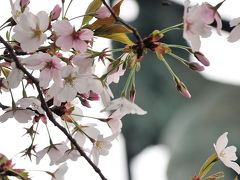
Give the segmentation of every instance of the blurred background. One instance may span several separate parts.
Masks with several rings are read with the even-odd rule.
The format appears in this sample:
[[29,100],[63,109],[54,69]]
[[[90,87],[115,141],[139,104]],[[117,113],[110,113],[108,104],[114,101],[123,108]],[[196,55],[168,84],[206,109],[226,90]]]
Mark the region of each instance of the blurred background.
[[[219,10],[224,22],[222,37],[218,36],[214,28],[211,38],[202,39],[201,51],[210,61],[211,65],[201,74],[188,69],[183,65],[170,57],[165,57],[176,73],[187,86],[192,95],[192,99],[186,99],[177,92],[170,75],[162,63],[151,53],[146,54],[141,66],[141,71],[137,73],[136,79],[137,91],[136,103],[149,113],[143,116],[129,115],[123,119],[123,135],[114,144],[109,156],[101,158],[99,166],[110,180],[141,180],[150,179],[173,180],[179,179],[186,180],[198,173],[200,166],[214,151],[213,144],[221,134],[228,131],[230,145],[234,145],[240,148],[239,114],[240,106],[240,69],[239,41],[233,44],[228,43],[226,39],[230,29],[227,21],[240,16],[239,10],[240,2],[233,0],[227,0]],[[146,36],[156,29],[162,29],[182,22],[183,10],[183,0],[168,1],[164,0],[125,0],[122,7],[121,17],[137,28],[142,36]],[[0,125],[0,135],[7,137],[2,140],[0,152],[12,157],[26,146],[25,141],[16,139],[16,135],[20,138],[24,131],[14,126],[14,122],[8,122]],[[79,162],[70,162],[71,170],[66,174],[66,179],[74,179],[78,177],[82,179],[95,180],[99,179],[82,158]],[[45,0],[39,1],[31,0],[30,8],[34,13],[42,10],[51,11],[55,4],[60,4],[60,0],[49,1]],[[187,45],[186,41],[182,38],[182,31],[168,32],[161,41],[165,43]],[[0,13],[1,23],[10,16],[10,6],[8,0],[1,0]],[[69,12],[77,14],[83,14],[90,0],[83,0],[81,6],[75,6],[80,2],[74,2]],[[233,179],[236,174],[231,170],[218,163],[216,170],[222,170],[226,173],[225,180]],[[111,87],[116,97],[118,97],[126,79],[122,78],[120,83]],[[45,168],[48,161],[41,162],[40,166],[35,166],[23,159],[22,165],[32,168]],[[196,60],[183,51],[177,50],[173,52],[189,61]],[[101,50],[110,44],[107,39],[96,44],[96,49]],[[50,178],[39,173],[32,179]],[[192,5],[203,2],[202,0],[193,0]],[[213,5],[218,4],[221,0],[209,1]],[[114,42],[113,47],[123,46]],[[111,5],[117,1],[110,1]],[[1,102],[5,101],[1,95]]]

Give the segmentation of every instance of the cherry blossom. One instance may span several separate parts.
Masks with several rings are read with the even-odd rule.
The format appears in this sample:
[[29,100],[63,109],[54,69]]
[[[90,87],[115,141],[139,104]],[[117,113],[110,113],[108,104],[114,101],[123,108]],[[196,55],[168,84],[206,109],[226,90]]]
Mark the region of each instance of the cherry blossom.
[[22,79],[24,74],[21,70],[16,67],[15,63],[12,63],[11,66],[12,66],[12,70],[7,77],[8,84],[9,88],[13,89],[14,88],[18,87],[18,86]]
[[109,150],[112,146],[111,142],[118,136],[118,133],[117,133],[115,134],[114,134],[110,136],[103,138],[103,136],[102,135],[98,135],[98,136],[94,143],[90,154],[93,158],[93,160],[94,164],[98,165],[100,156],[101,155],[105,156],[109,154]]
[[135,103],[128,100],[124,97],[119,97],[121,98],[118,98],[110,102],[102,111],[119,110],[119,114],[120,113],[123,115],[130,114],[134,114],[143,115],[147,113],[147,112],[142,109],[137,105]]
[[107,77],[107,82],[108,84],[113,83],[111,82],[118,83],[121,75],[122,76],[123,76],[125,72],[126,69],[124,69],[122,64],[117,68],[113,70],[112,69],[113,67],[111,63],[108,68],[108,71],[111,71]]
[[27,122],[33,118],[31,117],[35,115],[35,114],[32,110],[20,108],[18,107],[14,107],[16,108],[10,108],[4,109],[5,113],[0,116],[0,122],[4,122],[10,118],[14,118],[15,119],[20,123],[29,123]]
[[32,55],[25,59],[23,61],[27,68],[34,70],[41,70],[39,79],[41,87],[46,88],[48,87],[50,81],[52,80],[56,83],[60,83],[61,79],[61,68],[62,66],[61,59],[55,56],[50,56],[49,54],[40,52],[40,53]]
[[64,180],[64,176],[68,169],[68,167],[66,163],[62,164],[54,173],[53,171],[52,179],[50,180]]
[[227,148],[228,141],[228,137],[227,139],[228,132],[226,132],[220,136],[217,141],[215,145],[214,143],[214,147],[216,151],[218,157],[226,166],[231,168],[239,174],[240,174],[240,167],[235,161],[237,160],[236,151],[237,150],[235,146],[228,146]]
[[60,15],[62,9],[61,8],[59,5],[56,5],[53,10],[52,10],[50,14],[50,18],[52,21],[58,19],[58,18]]
[[10,0],[10,3],[12,11],[11,11],[13,19],[17,22],[19,22],[20,18],[20,17],[24,12],[24,14],[30,11],[29,10],[27,7],[28,3],[29,5],[29,0],[16,0],[13,4],[12,0]]
[[58,21],[56,22],[52,25],[54,30],[56,31],[56,36],[57,34],[58,38],[56,42],[56,45],[60,47],[63,51],[67,51],[73,48],[76,50],[81,52],[81,53],[85,52],[88,46],[87,41],[91,40],[93,37],[93,31],[92,31],[88,29],[82,29],[78,31],[76,31],[74,27],[73,28],[69,21],[65,20],[61,20],[63,21]]
[[22,108],[27,109],[25,108],[31,107],[32,110],[36,110],[37,111],[41,114],[45,114],[45,112],[42,108],[41,106],[41,102],[36,98],[32,97],[27,97],[29,98],[23,98],[19,100],[18,100],[16,104],[19,104]]
[[201,43],[200,38],[200,36],[204,38],[210,37],[211,33],[211,27],[208,25],[211,24],[215,19],[217,23],[217,30],[220,35],[220,30],[222,26],[222,24],[220,16],[217,12],[211,5],[207,3],[203,3],[201,6],[197,5],[193,6],[194,7],[189,7],[191,1],[187,0],[186,0],[184,4],[185,5],[184,16],[184,29],[183,36],[190,44],[194,52],[195,51],[199,51]]
[[96,11],[95,16],[95,17],[100,19],[110,17],[111,16],[111,12],[106,8],[108,7],[103,6],[101,7]]
[[63,142],[59,144],[52,144],[49,146],[36,153],[36,163],[39,164],[39,163],[43,157],[44,157],[47,153],[50,159],[50,165],[57,164],[57,162],[64,154],[68,149],[68,148],[65,142]]
[[115,133],[121,132],[122,124],[121,118],[124,116],[121,112],[120,113],[118,109],[117,111],[113,112],[109,117],[109,119],[111,120],[107,121],[107,123],[114,134]]
[[240,16],[239,18],[235,18],[230,21],[230,25],[231,27],[235,26],[232,31],[231,31],[229,36],[228,39],[229,42],[234,42],[240,39]]
[[89,53],[83,53],[75,55],[72,59],[74,65],[78,66],[79,70],[79,74],[93,74],[95,69],[94,60],[94,58],[91,58]]

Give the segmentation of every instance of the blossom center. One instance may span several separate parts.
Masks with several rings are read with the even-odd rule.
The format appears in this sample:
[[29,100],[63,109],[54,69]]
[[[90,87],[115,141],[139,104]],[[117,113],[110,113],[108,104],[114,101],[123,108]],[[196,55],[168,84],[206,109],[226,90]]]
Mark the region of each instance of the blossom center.
[[31,30],[33,31],[33,38],[37,38],[39,40],[41,37],[43,32],[42,32],[38,26],[37,25],[36,29]]
[[96,144],[96,148],[98,149],[102,149],[103,147],[103,142],[101,141],[97,141]]
[[224,158],[225,156],[226,158],[226,153],[225,152],[221,152],[220,155],[220,157]]
[[74,30],[72,34],[72,37],[74,40],[79,39],[80,33],[82,32],[76,31]]
[[72,77],[71,73],[70,75],[64,78],[66,84],[67,83],[72,85],[75,78],[76,77]]

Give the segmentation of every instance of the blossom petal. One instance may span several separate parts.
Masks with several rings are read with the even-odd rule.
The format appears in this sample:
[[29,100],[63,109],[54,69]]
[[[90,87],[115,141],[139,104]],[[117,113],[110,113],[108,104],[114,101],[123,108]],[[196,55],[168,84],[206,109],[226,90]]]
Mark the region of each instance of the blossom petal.
[[228,132],[226,132],[220,136],[217,140],[215,147],[217,153],[221,153],[221,151],[223,151],[226,147],[228,143],[228,137],[227,139]]

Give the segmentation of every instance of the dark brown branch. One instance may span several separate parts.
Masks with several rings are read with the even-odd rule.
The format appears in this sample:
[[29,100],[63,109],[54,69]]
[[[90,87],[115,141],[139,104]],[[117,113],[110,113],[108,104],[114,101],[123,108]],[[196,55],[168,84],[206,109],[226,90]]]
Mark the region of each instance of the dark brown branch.
[[111,13],[111,14],[116,21],[119,22],[128,28],[132,31],[137,41],[138,48],[137,51],[137,55],[139,59],[142,56],[143,52],[144,45],[143,40],[141,36],[135,27],[134,27],[127,23],[117,15],[115,13],[111,7],[107,4],[105,0],[102,0],[102,2],[107,8]]
[[44,97],[39,84],[39,81],[30,74],[23,66],[20,62],[11,45],[9,45],[0,35],[0,42],[4,44],[4,45],[7,49],[11,55],[15,63],[17,68],[21,70],[28,78],[32,80],[32,81],[35,85],[37,89],[42,106],[47,115],[49,119],[57,128],[61,130],[70,141],[76,148],[80,155],[84,157],[86,160],[98,174],[101,178],[103,180],[107,180],[104,176],[101,171],[91,160],[82,149],[78,144],[74,138],[68,133],[66,129],[57,122],[53,116],[53,115],[46,102],[45,101]]

